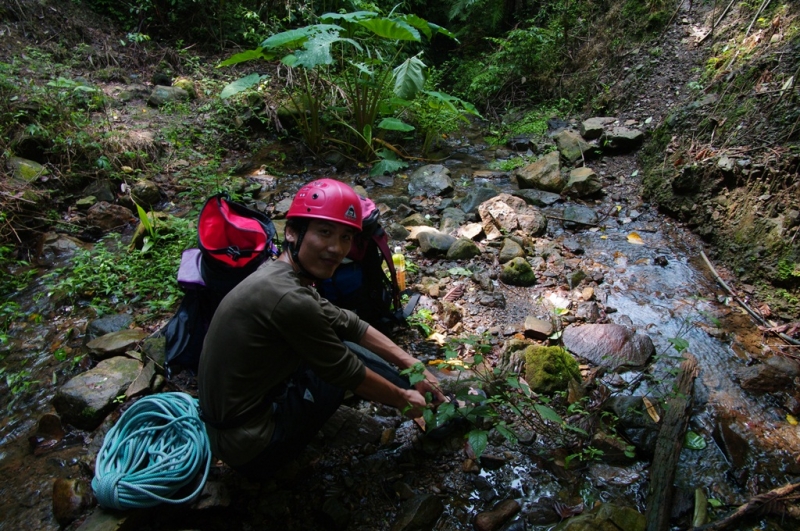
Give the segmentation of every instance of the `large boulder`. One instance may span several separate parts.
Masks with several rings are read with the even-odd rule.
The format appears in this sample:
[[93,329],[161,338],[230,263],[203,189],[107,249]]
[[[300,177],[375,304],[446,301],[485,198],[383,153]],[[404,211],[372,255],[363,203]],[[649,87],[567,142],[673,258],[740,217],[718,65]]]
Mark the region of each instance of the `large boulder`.
[[99,202],[88,209],[87,222],[92,226],[98,227],[104,231],[109,231],[123,226],[136,220],[131,210],[123,206],[104,202]]
[[564,193],[581,197],[587,197],[597,194],[602,191],[602,184],[598,176],[591,168],[585,167],[572,169],[569,175],[569,179],[565,188]]
[[609,131],[605,132],[601,138],[600,143],[603,147],[604,151],[610,153],[624,153],[636,150],[643,144],[644,136],[643,132],[639,130],[622,127],[614,127]]
[[148,105],[155,107],[160,107],[169,103],[173,103],[190,100],[190,94],[182,88],[173,86],[165,86],[159,85],[154,88],[147,101]]
[[547,227],[546,217],[535,207],[526,204],[523,199],[506,194],[501,194],[481,204],[478,210],[481,218],[482,227],[487,239],[492,240],[501,238],[505,234],[510,234],[516,231],[522,231],[525,236],[538,236],[544,233]]
[[414,171],[409,177],[408,192],[410,197],[421,196],[433,197],[438,196],[443,197],[453,193],[454,187],[450,175],[450,170],[441,164],[423,166]]
[[566,181],[560,171],[560,157],[558,152],[554,151],[545,155],[533,163],[515,170],[514,175],[520,188],[525,189],[531,188],[559,194],[564,188]]
[[496,189],[485,186],[479,186],[470,189],[467,194],[463,199],[460,204],[461,209],[466,213],[472,213],[476,212],[480,204],[496,196],[500,193]]
[[582,160],[591,153],[593,146],[584,140],[578,133],[568,130],[564,130],[557,134],[554,138],[561,156],[567,161],[572,164]]
[[138,376],[142,366],[139,361],[129,358],[120,356],[101,361],[97,366],[73,378],[60,388],[54,397],[53,404],[57,411],[64,421],[80,429],[91,430],[95,429],[102,421],[116,406],[116,398],[124,394],[130,385]]
[[653,354],[655,349],[651,339],[646,335],[637,333],[627,327],[613,324],[589,324],[581,326],[571,326],[565,329],[562,336],[564,346],[575,355],[588,360],[596,365],[605,367],[613,370],[623,366],[634,367],[642,367]]

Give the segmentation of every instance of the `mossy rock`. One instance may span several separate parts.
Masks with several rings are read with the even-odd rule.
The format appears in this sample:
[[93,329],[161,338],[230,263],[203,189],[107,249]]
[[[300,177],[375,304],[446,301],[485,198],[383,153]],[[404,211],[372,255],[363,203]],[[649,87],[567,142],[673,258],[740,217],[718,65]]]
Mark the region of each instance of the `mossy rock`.
[[500,278],[504,283],[515,286],[520,286],[525,287],[534,285],[536,282],[536,276],[530,264],[523,257],[517,257],[507,263],[501,271]]
[[526,348],[524,352],[525,366],[525,378],[533,391],[543,393],[550,393],[568,389],[570,380],[581,381],[580,372],[578,363],[573,356],[564,349],[556,346],[547,347],[535,345]]

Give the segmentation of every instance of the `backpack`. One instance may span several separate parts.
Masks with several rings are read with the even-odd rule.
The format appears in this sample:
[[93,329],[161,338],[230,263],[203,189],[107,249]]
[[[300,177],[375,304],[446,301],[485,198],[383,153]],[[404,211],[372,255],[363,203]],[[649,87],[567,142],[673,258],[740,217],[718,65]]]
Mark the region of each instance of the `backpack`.
[[226,194],[218,194],[208,199],[201,211],[198,223],[198,248],[189,249],[183,252],[177,276],[178,283],[185,294],[178,309],[165,327],[167,376],[171,376],[173,369],[184,367],[196,372],[206,333],[214,313],[225,295],[268,259],[278,255],[276,228],[267,215],[230,200]]
[[321,296],[340,307],[353,311],[363,320],[385,333],[395,324],[403,324],[400,289],[398,285],[396,273],[388,243],[388,236],[381,224],[379,218],[380,213],[372,200],[362,197],[362,231],[355,237],[348,256],[337,269],[332,277],[319,283],[317,288]]

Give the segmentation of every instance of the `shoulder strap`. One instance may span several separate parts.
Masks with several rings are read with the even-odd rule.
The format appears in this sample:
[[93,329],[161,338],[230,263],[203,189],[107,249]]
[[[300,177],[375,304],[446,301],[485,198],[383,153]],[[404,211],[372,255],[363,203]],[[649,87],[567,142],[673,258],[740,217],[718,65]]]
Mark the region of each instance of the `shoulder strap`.
[[388,243],[385,232],[381,227],[371,236],[377,245],[388,267],[389,272],[392,285],[392,294],[394,306],[396,309],[400,309],[400,292],[395,269],[392,258],[392,254],[388,246]]

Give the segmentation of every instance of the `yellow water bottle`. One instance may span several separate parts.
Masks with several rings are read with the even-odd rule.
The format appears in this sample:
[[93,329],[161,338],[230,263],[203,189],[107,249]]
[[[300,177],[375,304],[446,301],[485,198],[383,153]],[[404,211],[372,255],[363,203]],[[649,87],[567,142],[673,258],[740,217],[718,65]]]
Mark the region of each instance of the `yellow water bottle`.
[[406,286],[405,279],[405,259],[400,246],[396,246],[394,249],[394,254],[392,255],[392,259],[393,263],[396,273],[397,280],[400,291],[404,291]]

